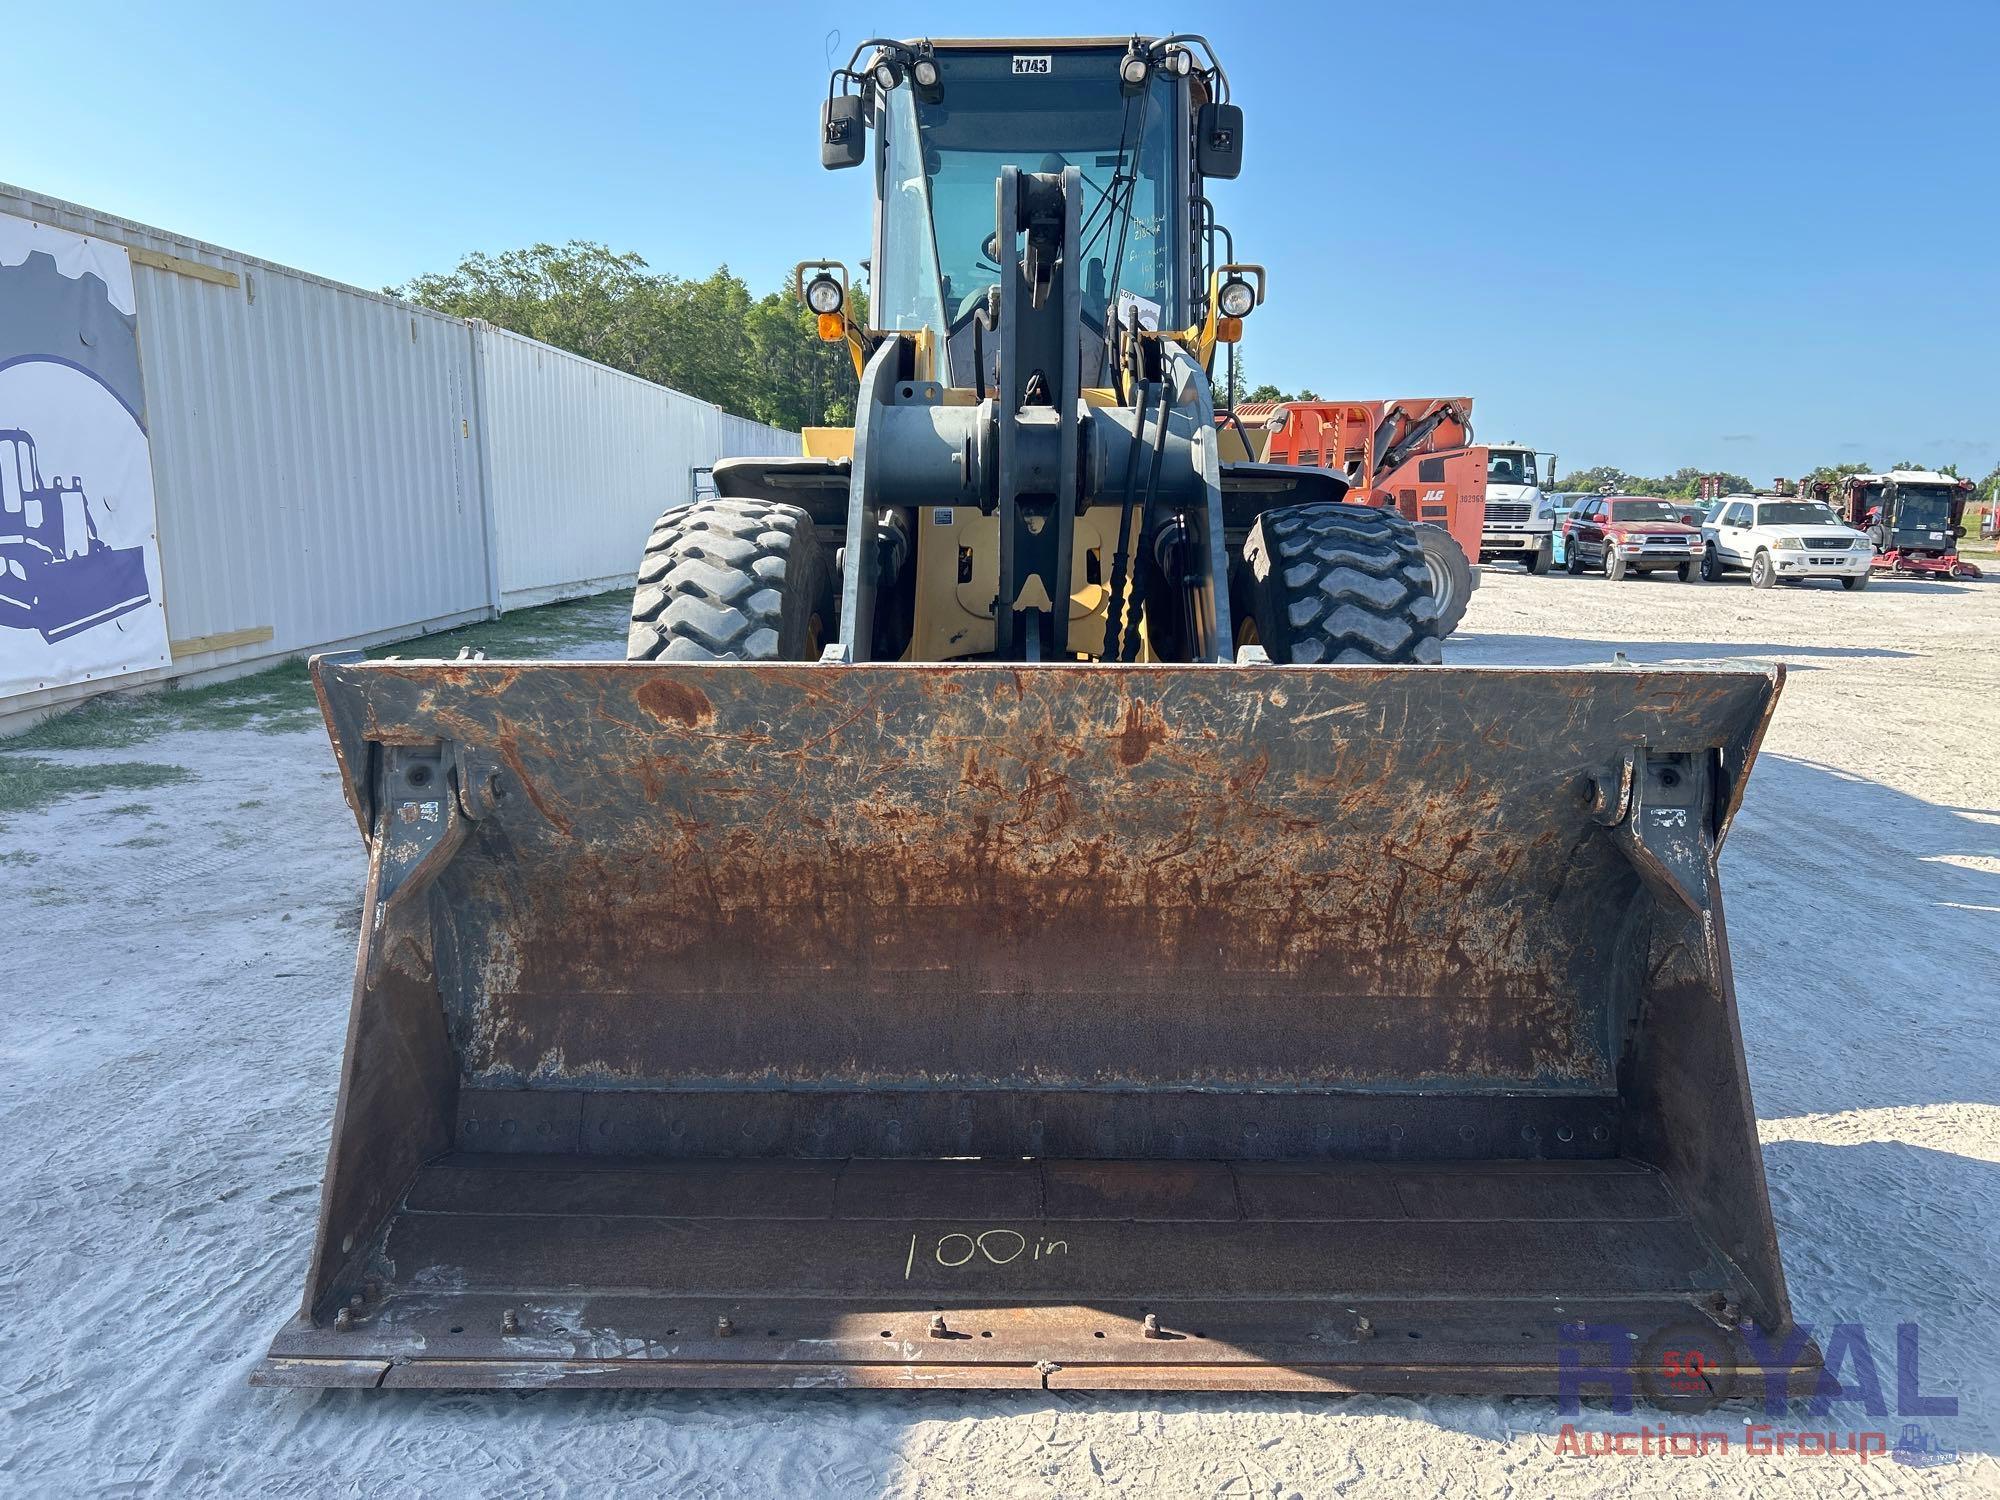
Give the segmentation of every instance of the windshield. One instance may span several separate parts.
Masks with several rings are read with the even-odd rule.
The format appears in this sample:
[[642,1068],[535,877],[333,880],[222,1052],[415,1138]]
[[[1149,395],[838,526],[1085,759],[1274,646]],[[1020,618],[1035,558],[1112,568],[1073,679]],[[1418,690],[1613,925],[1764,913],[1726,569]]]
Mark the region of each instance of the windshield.
[[1937,487],[1920,487],[1904,486],[1899,489],[1896,522],[1898,528],[1921,529],[1942,529],[1949,523],[1950,493]]
[[1788,501],[1757,506],[1757,524],[1761,526],[1796,525],[1840,525],[1840,521],[1825,505],[1814,502]]
[[1056,51],[1049,73],[1016,76],[1008,53],[946,53],[940,56],[943,97],[937,105],[918,102],[907,84],[887,96],[882,261],[875,315],[881,328],[949,330],[971,317],[999,276],[987,246],[996,222],[996,183],[1003,165],[1050,173],[1075,165],[1084,179],[1081,274],[1084,312],[1098,327],[1116,289],[1170,310],[1177,306],[1170,166],[1175,132],[1173,82],[1157,75],[1142,95],[1122,96],[1117,76],[1118,52]]
[[1618,500],[1612,507],[1613,519],[1621,522],[1648,521],[1679,522],[1681,512],[1671,503],[1662,499]]
[[1490,450],[1488,484],[1535,485],[1538,479],[1536,455],[1530,450]]

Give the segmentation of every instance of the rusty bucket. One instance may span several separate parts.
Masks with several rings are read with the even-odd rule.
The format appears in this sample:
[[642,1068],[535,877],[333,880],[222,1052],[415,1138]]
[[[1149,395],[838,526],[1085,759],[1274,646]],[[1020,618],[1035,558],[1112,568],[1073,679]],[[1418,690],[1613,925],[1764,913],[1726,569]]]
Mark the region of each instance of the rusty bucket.
[[352,1013],[316,1245],[303,1301],[255,1378],[296,1386],[883,1385],[1550,1391],[1579,1359],[1704,1340],[1707,1386],[1756,1377],[1739,1325],[1782,1336],[1791,1322],[1754,1128],[1714,865],[1780,684],[1775,670],[397,662],[322,660],[313,668],[336,754],[371,859]]

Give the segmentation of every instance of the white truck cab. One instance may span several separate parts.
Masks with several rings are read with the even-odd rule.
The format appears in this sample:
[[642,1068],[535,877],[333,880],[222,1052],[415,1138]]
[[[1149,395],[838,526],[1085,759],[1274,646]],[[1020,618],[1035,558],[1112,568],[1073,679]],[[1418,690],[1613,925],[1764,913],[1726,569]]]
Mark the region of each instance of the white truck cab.
[[[1533,449],[1515,442],[1488,446],[1488,469],[1479,561],[1484,562],[1504,560],[1524,563],[1529,573],[1546,573],[1553,556],[1553,506],[1545,497],[1538,456]],[[1549,485],[1553,485],[1554,459],[1551,455]]]
[[1715,581],[1728,571],[1748,571],[1754,588],[1767,588],[1778,582],[1822,577],[1837,578],[1848,591],[1866,588],[1875,549],[1865,535],[1844,523],[1821,501],[1793,496],[1737,494],[1723,497],[1702,522],[1703,554],[1701,569],[1704,580]]

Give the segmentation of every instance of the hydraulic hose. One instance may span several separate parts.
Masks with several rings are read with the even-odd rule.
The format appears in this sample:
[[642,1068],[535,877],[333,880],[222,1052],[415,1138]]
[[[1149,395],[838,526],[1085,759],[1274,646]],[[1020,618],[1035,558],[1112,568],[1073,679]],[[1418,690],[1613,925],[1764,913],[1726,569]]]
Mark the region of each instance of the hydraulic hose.
[[1150,382],[1140,387],[1135,405],[1135,429],[1124,477],[1119,526],[1107,608],[1106,630],[1100,660],[1117,660],[1121,645],[1128,571],[1131,522],[1146,422],[1146,411],[1153,390]]
[[1140,645],[1140,613],[1144,603],[1143,570],[1152,546],[1154,504],[1162,471],[1171,391],[1165,381],[1159,384],[1158,408],[1155,421],[1155,432],[1146,487],[1141,498],[1141,526],[1136,563],[1131,582],[1131,604],[1127,614],[1128,626],[1122,638],[1119,660],[1127,662],[1136,661]]

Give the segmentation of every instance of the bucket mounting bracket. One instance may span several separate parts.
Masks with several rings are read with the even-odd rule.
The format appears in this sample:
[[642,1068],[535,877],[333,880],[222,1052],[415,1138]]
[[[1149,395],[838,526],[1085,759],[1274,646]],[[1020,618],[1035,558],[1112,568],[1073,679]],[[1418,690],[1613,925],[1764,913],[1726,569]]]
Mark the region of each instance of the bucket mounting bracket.
[[1589,801],[1592,817],[1612,830],[1643,880],[1662,898],[1677,902],[1698,915],[1709,913],[1717,847],[1712,826],[1713,768],[1707,753],[1659,750],[1646,746],[1629,747],[1619,761],[1591,778]]

